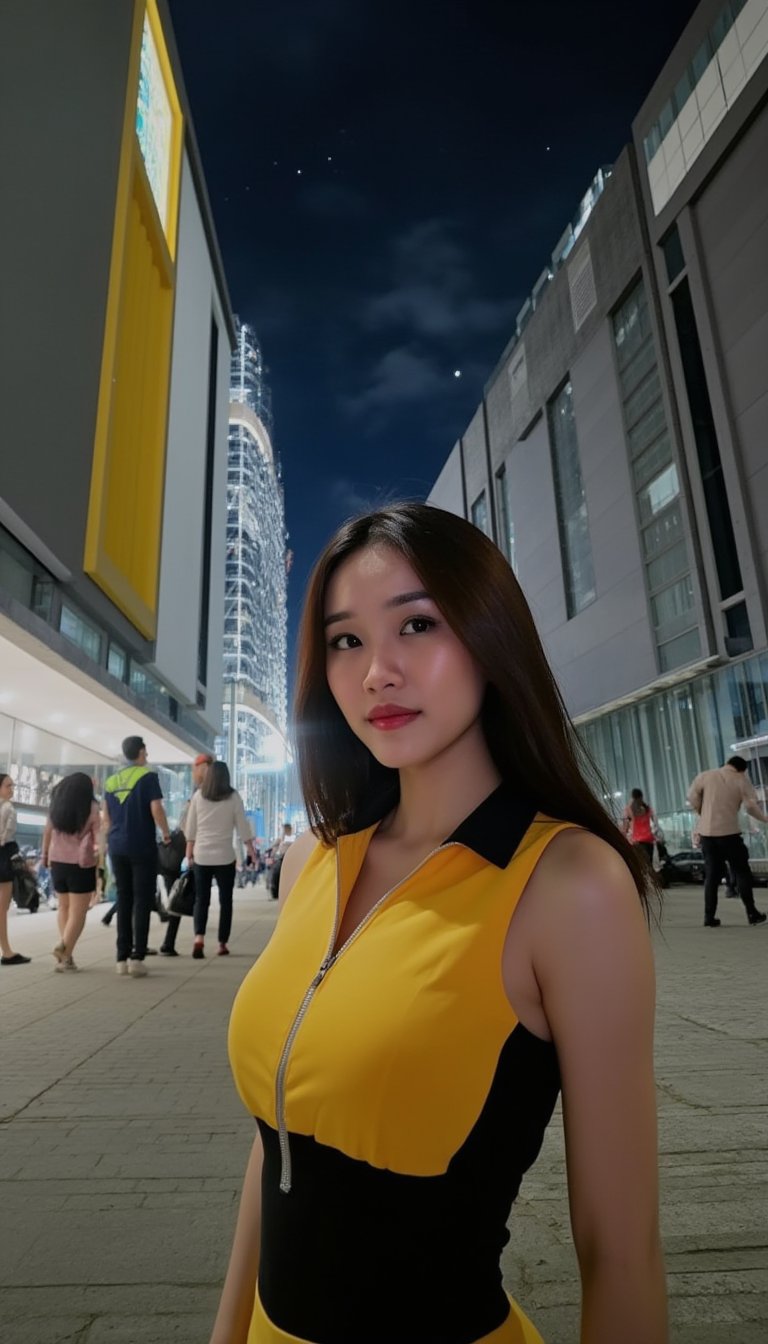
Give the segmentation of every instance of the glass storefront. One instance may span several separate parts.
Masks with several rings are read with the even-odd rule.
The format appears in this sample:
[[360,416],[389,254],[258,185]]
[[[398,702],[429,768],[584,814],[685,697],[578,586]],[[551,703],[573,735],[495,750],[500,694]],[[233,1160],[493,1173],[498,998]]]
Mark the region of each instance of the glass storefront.
[[[0,713],[0,772],[10,774],[15,783],[14,800],[18,818],[18,840],[20,845],[36,847],[41,839],[52,789],[61,778],[76,771],[83,771],[93,778],[96,795],[100,797],[104,781],[118,764],[111,758],[56,734]],[[158,772],[163,792],[166,811],[172,826],[176,823],[192,790],[190,767],[183,765],[168,766],[150,761],[150,766]]]
[[[601,772],[606,786],[606,802],[619,817],[634,787],[640,787],[654,806],[670,850],[689,847],[693,815],[685,802],[690,782],[698,772],[722,765],[739,742],[765,736],[766,742],[741,751],[750,761],[750,774],[764,810],[768,801],[768,651],[721,668],[579,725],[578,731]],[[768,859],[768,829],[746,817],[742,830],[753,858]]]

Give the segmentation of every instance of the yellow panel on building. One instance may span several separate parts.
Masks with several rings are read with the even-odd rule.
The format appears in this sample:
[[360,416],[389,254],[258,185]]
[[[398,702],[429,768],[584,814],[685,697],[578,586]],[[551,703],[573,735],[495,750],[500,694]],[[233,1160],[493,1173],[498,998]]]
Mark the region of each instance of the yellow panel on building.
[[135,12],[119,174],[85,550],[84,569],[148,640],[155,636],[156,625],[175,282],[175,257],[182,155],[182,115],[155,0],[138,0]]

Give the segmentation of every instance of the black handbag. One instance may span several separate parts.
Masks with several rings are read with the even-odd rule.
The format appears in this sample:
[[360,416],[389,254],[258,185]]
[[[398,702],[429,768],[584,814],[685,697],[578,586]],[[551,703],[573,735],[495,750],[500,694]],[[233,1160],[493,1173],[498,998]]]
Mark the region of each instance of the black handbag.
[[174,883],[171,889],[168,905],[168,913],[178,916],[192,916],[194,911],[195,895],[194,873],[190,870],[180,875]]
[[11,864],[13,873],[12,888],[12,896],[15,903],[20,909],[25,909],[32,913],[36,912],[40,903],[40,893],[34,877],[27,867],[26,861],[22,855],[16,854],[11,857]]
[[178,829],[172,832],[168,843],[158,844],[157,849],[159,870],[162,876],[175,879],[180,875],[182,864],[186,854],[186,840],[182,831]]

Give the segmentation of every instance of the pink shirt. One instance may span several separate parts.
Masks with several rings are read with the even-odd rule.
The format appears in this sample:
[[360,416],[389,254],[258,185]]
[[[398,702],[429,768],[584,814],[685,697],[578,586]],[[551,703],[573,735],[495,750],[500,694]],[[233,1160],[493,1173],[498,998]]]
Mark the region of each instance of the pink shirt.
[[77,864],[82,867],[96,867],[98,840],[101,823],[99,809],[94,802],[91,810],[91,814],[83,830],[78,835],[72,835],[59,831],[53,827],[50,819],[47,821],[43,841],[43,861],[46,867],[51,862]]

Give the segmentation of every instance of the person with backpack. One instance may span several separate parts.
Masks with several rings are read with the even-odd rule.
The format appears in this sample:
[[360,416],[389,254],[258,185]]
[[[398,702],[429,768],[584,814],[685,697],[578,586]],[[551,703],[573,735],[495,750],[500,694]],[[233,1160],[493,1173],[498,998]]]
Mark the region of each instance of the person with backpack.
[[98,852],[101,822],[99,808],[94,798],[92,778],[82,772],[76,772],[61,779],[52,791],[50,807],[43,838],[42,862],[45,868],[50,867],[53,886],[57,902],[57,917],[60,940],[53,949],[57,971],[64,972],[78,970],[73,958],[74,948],[82,932],[89,907],[95,896]]
[[631,792],[631,800],[624,809],[623,818],[623,830],[630,842],[644,853],[651,866],[653,862],[654,848],[656,837],[657,823],[654,810],[644,798],[642,790],[634,787]]

